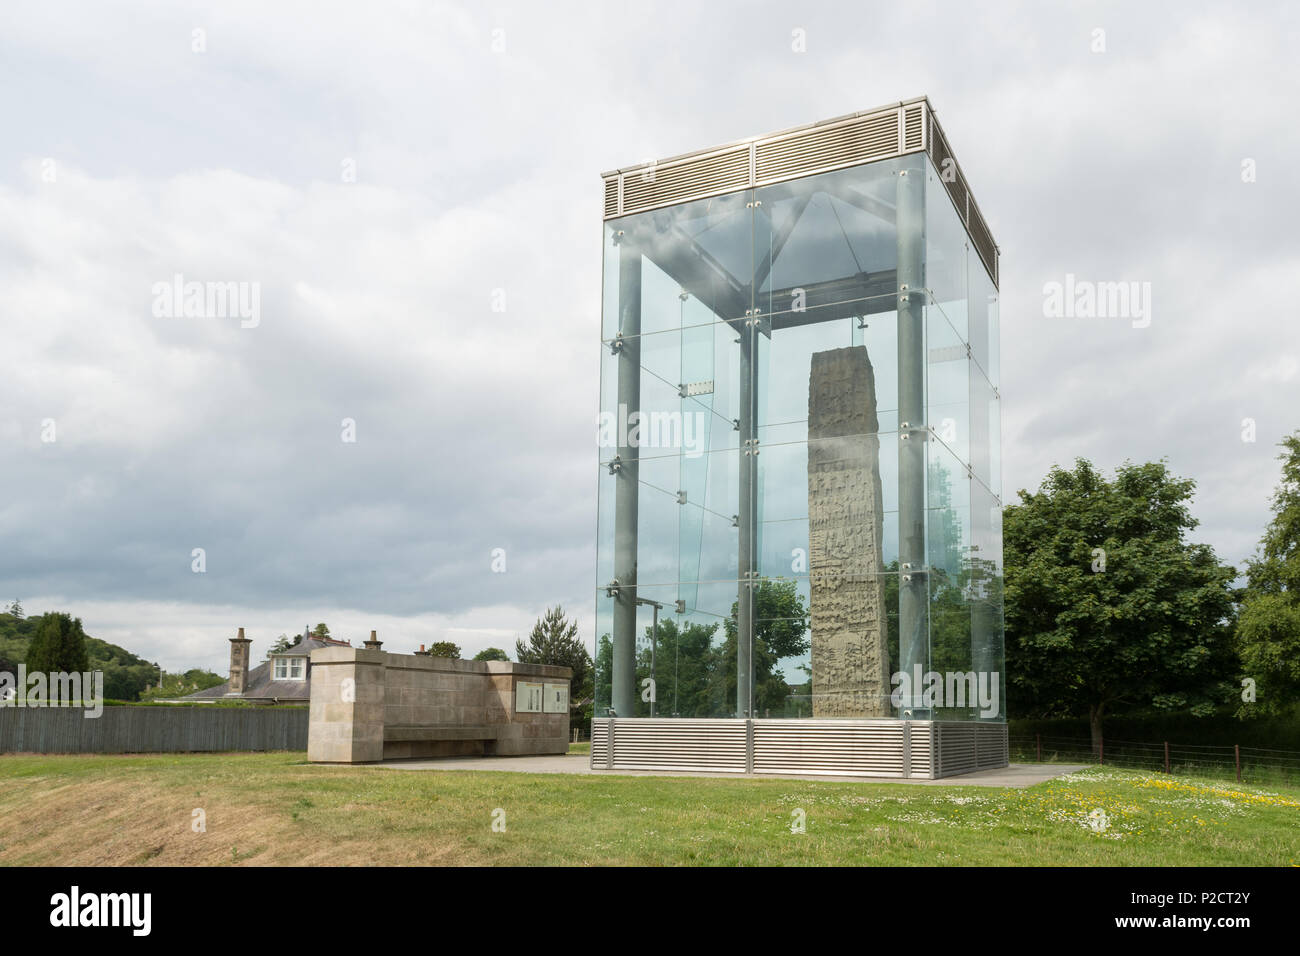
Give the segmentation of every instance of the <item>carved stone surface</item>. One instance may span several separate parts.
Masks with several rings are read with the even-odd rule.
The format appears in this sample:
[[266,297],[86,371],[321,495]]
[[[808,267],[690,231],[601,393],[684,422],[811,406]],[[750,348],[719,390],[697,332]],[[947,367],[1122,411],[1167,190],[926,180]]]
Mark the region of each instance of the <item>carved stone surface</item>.
[[808,428],[808,472],[813,716],[823,717],[891,717],[887,625],[883,580],[883,511],[874,374],[865,347],[857,346],[814,353],[811,358]]

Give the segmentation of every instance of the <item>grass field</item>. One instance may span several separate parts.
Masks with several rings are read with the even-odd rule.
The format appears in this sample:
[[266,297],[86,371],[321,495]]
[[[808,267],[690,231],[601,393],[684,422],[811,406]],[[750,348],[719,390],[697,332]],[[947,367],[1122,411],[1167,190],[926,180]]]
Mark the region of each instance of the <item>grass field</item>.
[[[308,765],[303,754],[0,756],[0,865],[436,864],[871,865],[1300,865],[1300,793],[1099,767],[1022,790],[780,780],[557,775],[460,771],[405,771]],[[806,833],[791,832],[802,816]]]

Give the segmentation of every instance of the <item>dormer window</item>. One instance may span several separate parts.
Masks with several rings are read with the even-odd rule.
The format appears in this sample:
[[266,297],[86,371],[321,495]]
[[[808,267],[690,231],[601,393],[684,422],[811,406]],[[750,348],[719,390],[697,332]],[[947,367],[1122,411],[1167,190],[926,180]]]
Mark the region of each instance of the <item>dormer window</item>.
[[292,657],[274,657],[274,680],[306,680],[306,658],[298,656]]

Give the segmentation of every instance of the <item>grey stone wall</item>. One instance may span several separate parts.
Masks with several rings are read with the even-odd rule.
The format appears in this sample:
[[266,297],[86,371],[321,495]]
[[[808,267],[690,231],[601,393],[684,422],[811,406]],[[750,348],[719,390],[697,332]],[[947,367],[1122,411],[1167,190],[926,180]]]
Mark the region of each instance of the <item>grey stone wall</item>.
[[405,758],[474,755],[563,754],[568,750],[569,713],[518,712],[515,692],[520,681],[569,684],[569,668],[508,662],[479,662],[347,647],[333,647],[313,650],[308,757],[313,762],[358,763]]

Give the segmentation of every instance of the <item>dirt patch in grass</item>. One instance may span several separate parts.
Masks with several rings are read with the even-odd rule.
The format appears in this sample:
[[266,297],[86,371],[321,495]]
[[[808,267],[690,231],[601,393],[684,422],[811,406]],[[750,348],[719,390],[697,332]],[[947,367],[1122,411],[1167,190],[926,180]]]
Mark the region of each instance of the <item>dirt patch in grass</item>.
[[[320,806],[321,800],[283,795],[282,787],[319,785],[320,768],[284,766],[274,768],[281,786],[258,786],[258,774],[208,774],[196,763],[198,774],[190,776],[166,766],[145,774],[123,761],[124,773],[115,773],[110,761],[100,773],[24,777],[16,781],[0,775],[0,865],[118,866],[123,865],[412,865],[465,864],[479,861],[460,841],[428,832],[411,837],[393,828],[385,833],[378,807],[354,802]],[[35,759],[72,761],[78,758],[60,757]],[[380,816],[379,831],[371,826]]]

